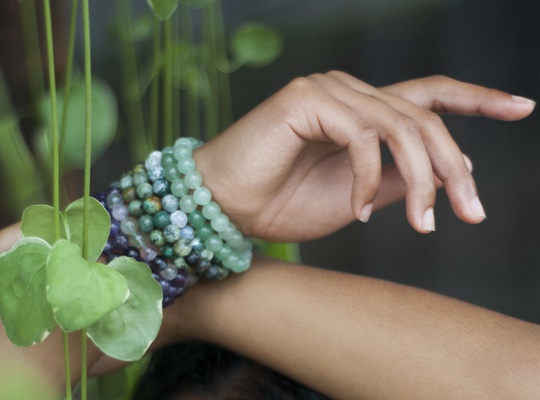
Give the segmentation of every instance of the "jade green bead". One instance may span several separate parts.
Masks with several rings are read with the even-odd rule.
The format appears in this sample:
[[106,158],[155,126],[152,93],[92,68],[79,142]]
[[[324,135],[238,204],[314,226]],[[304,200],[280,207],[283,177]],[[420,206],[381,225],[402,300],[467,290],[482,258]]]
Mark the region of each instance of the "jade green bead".
[[174,151],[174,156],[176,160],[187,159],[192,157],[192,150],[191,146],[183,144],[180,144],[175,146]]
[[188,137],[181,137],[175,141],[175,147],[182,145],[185,145],[191,148],[193,147],[193,142],[192,138]]
[[207,204],[203,206],[203,215],[209,220],[211,220],[220,214],[221,209],[219,205],[212,201]]
[[239,257],[236,253],[232,253],[227,259],[223,261],[224,266],[228,268],[234,272],[239,267],[240,261],[241,261]]
[[204,226],[198,229],[197,230],[197,236],[202,240],[206,240],[213,235],[214,232],[210,225],[206,224]]
[[153,194],[153,187],[150,183],[146,182],[144,182],[136,188],[137,196],[141,199],[145,199]]
[[167,243],[173,243],[179,240],[181,236],[180,233],[180,228],[174,225],[171,224],[166,226],[163,230],[163,235]]
[[129,203],[128,208],[130,215],[134,216],[135,217],[140,217],[144,214],[144,210],[142,206],[143,202],[139,199],[135,199]]
[[150,241],[155,245],[159,247],[163,246],[165,243],[165,238],[162,231],[156,229],[151,232],[149,238],[150,236]]
[[189,214],[197,209],[197,205],[192,196],[190,195],[184,195],[180,200],[180,209],[184,212]]
[[191,158],[183,158],[178,161],[177,166],[178,170],[183,174],[186,174],[191,171],[194,171],[196,166],[195,161]]
[[162,210],[157,212],[153,215],[153,223],[156,229],[163,229],[168,225],[170,224],[170,214],[167,212]]
[[191,189],[195,189],[199,188],[202,184],[203,180],[202,175],[197,171],[191,171],[185,174],[184,181],[187,187]]
[[138,172],[133,174],[133,185],[136,187],[138,187],[144,183],[146,183],[148,182],[148,178],[146,174],[146,172]]
[[162,151],[162,156],[166,155],[167,154],[173,154],[174,152],[174,147],[172,146],[169,146],[165,147]]
[[207,204],[211,201],[212,197],[211,193],[209,189],[203,186],[200,186],[194,191],[193,196],[194,199],[197,204],[203,206]]
[[161,210],[161,201],[159,197],[155,196],[150,196],[143,201],[143,208],[146,213],[152,215]]
[[223,246],[223,242],[221,238],[220,237],[216,235],[211,235],[205,242],[205,248],[214,253],[215,253],[221,250]]
[[146,215],[142,215],[139,219],[139,229],[146,233],[148,233],[152,232],[154,228],[153,219],[151,215],[144,214]]
[[216,257],[223,262],[229,258],[233,253],[231,247],[226,244],[224,244],[221,249],[217,252],[216,253]]
[[161,165],[164,170],[171,167],[176,167],[177,161],[174,156],[173,154],[166,154],[162,156],[161,161]]
[[220,232],[224,230],[228,227],[229,221],[228,217],[227,216],[223,214],[219,214],[219,215],[212,219],[211,221],[211,225],[212,227],[216,232]]
[[170,188],[171,191],[176,197],[181,198],[189,193],[189,189],[185,184],[182,178],[177,180],[175,180],[171,183]]
[[188,220],[192,227],[197,229],[200,228],[205,225],[206,221],[206,219],[203,215],[201,211],[197,210],[189,214]]
[[167,180],[171,182],[181,178],[181,176],[176,167],[177,166],[171,166],[173,167],[165,168],[164,169],[164,176]]

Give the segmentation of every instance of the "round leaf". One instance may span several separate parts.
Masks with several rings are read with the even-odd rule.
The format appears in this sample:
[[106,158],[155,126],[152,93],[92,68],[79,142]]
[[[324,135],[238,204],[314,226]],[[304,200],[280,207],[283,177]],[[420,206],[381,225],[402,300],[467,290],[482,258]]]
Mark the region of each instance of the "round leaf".
[[262,25],[253,24],[243,26],[234,33],[231,40],[231,50],[236,62],[255,68],[266,66],[275,60],[282,53],[283,44],[281,36],[275,31]]
[[147,0],[147,2],[156,17],[161,20],[167,20],[173,15],[176,10],[178,6],[178,0]]
[[[33,205],[25,209],[22,217],[21,230],[24,237],[38,237],[46,241],[52,246],[55,242],[55,233],[54,208],[47,205]],[[60,237],[65,239],[68,238],[66,231],[65,221],[63,215],[60,213]]]
[[[108,148],[115,136],[118,120],[118,112],[116,99],[114,93],[105,83],[95,80],[92,84],[92,161],[98,159]],[[69,99],[69,106],[66,124],[63,154],[63,159],[66,167],[82,169],[84,165],[85,131],[85,86],[83,81],[73,83]],[[43,135],[36,142],[42,155],[50,155],[50,147],[48,130],[44,130],[39,134]],[[50,126],[51,117],[50,112],[50,100],[47,94],[40,104],[40,110],[46,127]],[[63,99],[60,95],[58,99],[58,119],[62,120]]]
[[61,239],[56,243],[51,252],[47,265],[47,300],[52,307],[55,318],[64,331],[69,332],[81,329],[94,323],[108,313],[122,305],[128,299],[129,291],[126,280],[121,274],[102,264],[88,262],[82,258],[81,251],[77,245]]
[[[95,261],[99,258],[108,239],[111,223],[110,215],[101,204],[95,199],[90,197],[89,208],[90,217],[88,221],[88,261]],[[68,206],[65,213],[70,235],[70,241],[75,244],[81,249],[83,248],[83,227],[84,199],[82,198],[75,201]]]
[[120,257],[110,263],[109,267],[121,274],[126,279],[130,292],[129,298],[122,306],[106,315],[94,324],[87,328],[88,335],[103,352],[114,358],[126,361],[134,361],[140,359],[145,353],[158,334],[162,320],[162,289],[152,276],[151,271],[146,264],[139,262],[127,257]]
[[46,299],[46,262],[51,250],[51,245],[39,238],[23,238],[16,243],[11,250],[0,256],[0,315],[8,337],[13,344],[20,346],[30,346],[43,341],[56,326],[51,308]]

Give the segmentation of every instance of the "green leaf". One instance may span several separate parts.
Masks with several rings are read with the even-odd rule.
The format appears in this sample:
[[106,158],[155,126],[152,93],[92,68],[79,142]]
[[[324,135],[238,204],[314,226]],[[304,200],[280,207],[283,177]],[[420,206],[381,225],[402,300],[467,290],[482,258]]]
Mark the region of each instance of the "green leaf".
[[145,353],[158,334],[162,320],[162,290],[160,285],[152,276],[151,271],[147,265],[127,257],[119,257],[110,263],[109,267],[121,274],[127,281],[130,292],[130,296],[124,304],[87,328],[88,335],[103,352],[114,358],[126,361],[134,361],[140,359]]
[[[118,109],[116,99],[112,90],[104,83],[93,79],[92,87],[92,161],[97,160],[108,148],[115,136],[118,123]],[[84,81],[73,82],[69,99],[70,103],[66,124],[63,154],[64,165],[68,168],[82,169],[84,165],[85,131],[85,86]],[[44,160],[49,160],[51,154],[50,150],[49,135],[47,130],[42,130],[35,141],[39,151]],[[40,115],[42,116],[44,126],[50,126],[51,113],[50,112],[50,96],[46,95],[39,104]],[[61,119],[61,111],[63,107],[63,98],[59,97],[57,103],[59,121]]]
[[77,245],[61,239],[56,243],[51,252],[47,265],[47,300],[52,307],[55,318],[64,331],[69,332],[81,329],[94,323],[108,313],[119,307],[127,300],[129,293],[127,282],[121,274],[102,264],[88,262],[82,258],[81,251]]
[[7,252],[0,256],[0,315],[8,337],[11,342],[19,346],[30,346],[43,341],[56,326],[51,308],[46,299],[46,262],[51,250],[51,245],[39,238],[22,238]]
[[167,20],[173,15],[176,10],[178,6],[178,0],[147,0],[147,2],[156,17],[161,20]]
[[[88,221],[88,256],[87,260],[92,262],[97,260],[101,254],[106,243],[110,232],[111,222],[110,215],[101,204],[95,199],[90,197],[89,208],[90,217]],[[82,198],[70,204],[67,208],[65,214],[70,233],[70,241],[75,244],[81,249],[83,248],[83,225],[84,199]]]
[[281,54],[283,47],[283,42],[281,37],[277,32],[272,29],[259,24],[249,24],[241,27],[234,33],[231,39],[231,51],[236,62],[255,68],[263,67],[271,63]]
[[[38,237],[46,241],[52,246],[55,242],[55,233],[54,208],[48,205],[33,205],[25,209],[22,217],[21,228],[24,237]],[[68,238],[64,217],[60,213],[60,237],[64,239]]]

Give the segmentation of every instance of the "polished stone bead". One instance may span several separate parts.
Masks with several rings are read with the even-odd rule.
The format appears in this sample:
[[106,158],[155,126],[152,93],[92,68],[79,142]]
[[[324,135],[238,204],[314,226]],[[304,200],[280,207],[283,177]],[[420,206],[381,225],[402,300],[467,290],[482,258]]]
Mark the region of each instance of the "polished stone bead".
[[165,243],[165,239],[162,231],[160,230],[154,229],[150,234],[150,239],[152,243],[158,247],[160,247],[164,245]]
[[187,280],[187,272],[181,269],[179,271],[177,268],[177,276],[170,282],[171,286],[185,288]]
[[178,161],[177,166],[178,170],[183,174],[186,174],[190,172],[195,170],[196,165],[195,161],[191,158],[183,158]]
[[210,225],[209,224],[205,224],[204,226],[198,229],[197,230],[197,236],[202,240],[206,240],[214,234],[214,232]]
[[179,171],[177,170],[176,165],[174,166],[169,168],[165,168],[164,171],[164,178],[171,182],[177,180],[177,179],[181,179],[181,175]]
[[124,204],[120,204],[122,205],[116,205],[116,206],[112,208],[111,213],[112,217],[118,221],[122,221],[129,216],[128,206],[127,208]]
[[128,175],[125,175],[121,178],[119,183],[121,189],[125,189],[133,186],[133,178],[131,174],[126,174]]
[[199,253],[203,251],[204,247],[204,242],[199,238],[196,237],[192,239],[191,244],[192,250],[199,252]]
[[118,186],[114,186],[113,184],[107,188],[106,193],[107,197],[112,194],[115,193],[121,194],[121,190]]
[[158,254],[157,250],[153,247],[147,246],[143,246],[139,248],[140,252],[140,257],[143,261],[148,262],[152,261],[156,258]]
[[226,229],[220,232],[219,231],[219,236],[224,240],[228,240],[232,238],[237,232],[237,230],[234,225],[230,222],[229,223]]
[[143,215],[139,218],[139,226],[140,230],[146,233],[149,233],[155,228],[153,222],[153,217],[150,215],[145,215],[147,214]]
[[197,171],[191,171],[185,174],[184,181],[187,187],[191,189],[195,189],[199,188],[202,184],[203,180],[202,175]]
[[102,253],[107,254],[107,255],[110,254],[114,247],[113,241],[110,237],[109,239],[106,243],[103,249]]
[[192,240],[195,236],[195,232],[193,228],[189,225],[184,226],[186,227],[181,228],[181,237],[184,239]]
[[162,157],[167,154],[173,154],[174,152],[174,147],[172,146],[168,146],[163,149],[162,150]]
[[167,169],[171,167],[176,167],[177,161],[174,155],[172,154],[164,154],[163,156],[162,154],[161,164],[161,168],[162,166],[163,170]]
[[226,244],[224,244],[221,249],[216,253],[216,257],[223,262],[229,258],[233,253],[233,252],[230,246]]
[[[191,268],[192,267],[189,267],[185,261],[184,257],[178,257],[174,259],[173,262],[177,267],[178,268],[186,271],[186,275],[187,274],[187,270]],[[188,253],[186,255],[190,253],[188,251]]]
[[187,214],[182,211],[178,210],[178,211],[173,212],[170,216],[171,223],[181,228],[185,227],[188,221],[188,217]]
[[151,263],[150,265],[153,271],[158,272],[166,268],[167,268],[168,264],[166,258],[162,256],[157,256]]
[[146,169],[144,165],[142,164],[137,164],[133,167],[132,172],[133,175],[143,173],[141,174],[146,174]]
[[109,235],[111,236],[115,236],[120,230],[120,222],[112,218],[111,223],[110,231]]
[[192,250],[185,258],[186,263],[191,266],[195,266],[199,261],[200,259],[200,253],[199,253],[196,251]]
[[175,265],[169,264],[166,268],[160,271],[160,274],[164,280],[170,281],[174,279],[178,275],[178,271]]
[[123,250],[127,248],[129,244],[129,236],[125,234],[121,233],[120,233],[115,236],[114,237],[112,241],[115,248]]
[[201,228],[206,222],[206,220],[201,211],[197,210],[189,214],[189,218],[188,219],[191,226],[196,229]]
[[148,179],[151,182],[155,182],[156,180],[163,179],[164,175],[164,171],[161,165],[159,166],[155,166],[151,168],[147,171]]
[[161,201],[159,197],[155,196],[150,196],[143,201],[143,208],[146,213],[152,215],[161,210]]
[[203,206],[207,204],[211,201],[212,197],[211,193],[209,189],[203,186],[201,186],[196,189],[193,194],[194,199],[197,204]]
[[230,246],[234,248],[238,248],[241,246],[242,246],[244,239],[243,235],[238,231],[236,231],[232,236],[232,237],[227,240],[227,242]]
[[229,221],[228,217],[227,216],[223,214],[219,214],[219,215],[212,219],[211,221],[211,225],[212,227],[216,232],[220,232],[224,230],[228,227]]
[[169,182],[165,179],[157,179],[153,184],[153,188],[154,194],[160,197],[163,197],[170,193],[170,186]]
[[172,245],[164,245],[161,249],[161,253],[164,257],[171,258],[171,259],[175,257],[176,255],[176,254]]
[[163,230],[163,235],[167,243],[173,243],[177,241],[181,238],[181,228],[171,224],[172,225],[167,225]]
[[137,195],[135,187],[129,187],[127,188],[122,190],[122,195],[124,202],[128,203],[136,199],[137,197]]
[[210,261],[200,258],[193,266],[197,274],[202,275],[203,275],[210,269],[211,265]]
[[112,253],[110,253],[107,257],[107,262],[109,263],[121,256],[122,256],[122,254],[114,252]]
[[193,199],[194,198],[190,195],[184,195],[180,200],[180,208],[183,212],[187,213],[191,213],[197,209],[197,205]]
[[135,247],[130,246],[125,249],[123,253],[124,255],[132,258],[138,261],[140,261],[140,255],[139,250]]
[[219,267],[216,265],[211,265],[209,269],[207,270],[205,274],[205,278],[209,280],[216,280],[219,278],[220,272]]
[[111,209],[118,205],[124,204],[123,203],[123,198],[121,194],[121,192],[113,192],[107,196],[106,202],[107,206]]
[[209,250],[215,253],[219,251],[220,251],[223,246],[223,242],[221,238],[220,237],[216,235],[212,235],[212,236],[208,238],[205,242],[205,247]]
[[201,257],[208,260],[212,260],[214,257],[214,253],[211,251],[207,249],[205,249],[201,251]]
[[121,221],[121,231],[128,236],[136,234],[138,229],[138,221],[136,218],[132,217],[128,217]]
[[147,176],[146,171],[142,171],[144,172],[138,172],[133,174],[133,183],[136,188],[144,183],[148,183],[148,179]]
[[185,184],[185,183],[182,178],[171,182],[170,189],[172,194],[176,196],[177,198],[181,198],[189,193],[189,189]]
[[171,194],[166,194],[162,199],[162,208],[169,213],[173,213],[177,210],[178,210],[179,205],[179,201],[177,197]]
[[192,157],[192,149],[190,145],[184,144],[180,144],[175,146],[174,151],[174,156],[176,160],[187,159]]
[[221,210],[220,206],[216,203],[212,201],[205,205],[204,204],[202,211],[203,211],[203,215],[209,220],[211,220],[220,214]]
[[156,229],[162,229],[164,228],[171,223],[170,219],[170,215],[168,212],[164,211],[157,211],[153,216],[153,223]]
[[188,137],[181,137],[175,141],[175,149],[177,146],[184,145],[185,145],[191,148],[193,147],[193,142],[192,138]]
[[174,297],[170,296],[164,296],[162,302],[162,307],[165,308],[170,306],[174,303],[175,299]]
[[192,251],[191,244],[191,240],[185,239],[179,239],[173,246],[173,248],[176,254],[180,257],[184,257],[191,253],[191,249]]
[[148,197],[153,195],[153,187],[150,183],[146,182],[138,186],[137,185],[136,191],[137,195],[139,198],[144,200]]
[[138,199],[134,199],[136,200],[131,201],[128,206],[128,210],[131,216],[136,217],[140,217],[144,214],[144,210],[142,206],[143,202]]
[[161,164],[162,153],[158,151],[153,151],[148,157],[145,162],[145,166],[147,170],[155,166],[160,166]]
[[105,203],[106,199],[107,196],[105,192],[97,192],[93,197],[98,201],[101,203]]
[[229,275],[230,271],[228,269],[221,267],[219,268],[219,272],[220,270],[219,277],[216,279],[220,280],[225,278]]

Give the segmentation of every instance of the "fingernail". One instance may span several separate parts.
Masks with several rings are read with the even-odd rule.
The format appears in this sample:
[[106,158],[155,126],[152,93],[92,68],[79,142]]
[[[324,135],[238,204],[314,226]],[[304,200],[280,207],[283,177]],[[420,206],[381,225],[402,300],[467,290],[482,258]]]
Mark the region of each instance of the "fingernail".
[[486,216],[486,215],[482,205],[478,197],[477,196],[472,199],[471,204],[471,209],[474,215],[483,217],[485,220]]
[[373,203],[369,203],[363,207],[360,213],[359,220],[364,223],[366,223],[369,221],[373,208]]
[[435,227],[434,212],[433,208],[428,208],[424,214],[422,222],[422,229],[428,231],[435,231]]
[[530,99],[524,97],[512,95],[512,99],[516,102],[520,104],[526,105],[530,107],[535,107],[536,103],[536,102]]

